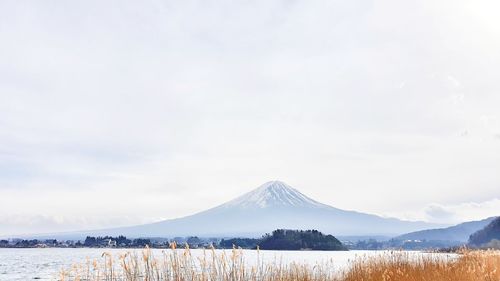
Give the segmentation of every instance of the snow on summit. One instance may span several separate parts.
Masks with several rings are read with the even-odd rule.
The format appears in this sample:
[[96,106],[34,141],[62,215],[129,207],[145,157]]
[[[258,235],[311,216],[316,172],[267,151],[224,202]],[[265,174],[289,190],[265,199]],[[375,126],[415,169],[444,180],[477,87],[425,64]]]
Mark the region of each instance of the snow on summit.
[[320,207],[324,207],[326,206],[310,198],[283,182],[279,181],[270,181],[251,191],[227,203],[223,204],[223,207],[257,208],[264,208],[276,206],[312,207],[316,208]]

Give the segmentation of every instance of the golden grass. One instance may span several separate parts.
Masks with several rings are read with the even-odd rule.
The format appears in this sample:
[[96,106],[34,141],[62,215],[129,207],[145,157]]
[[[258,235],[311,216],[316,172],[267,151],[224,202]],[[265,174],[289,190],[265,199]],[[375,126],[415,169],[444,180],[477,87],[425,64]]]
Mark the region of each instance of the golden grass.
[[389,281],[445,281],[500,281],[500,252],[494,251],[474,251],[464,252],[456,258],[444,258],[431,255],[413,255],[403,252],[396,252],[385,253],[375,257],[357,257],[345,271],[334,272],[332,263],[328,263],[313,265],[291,263],[285,264],[279,262],[265,263],[258,261],[256,266],[246,266],[241,249],[234,249],[228,253],[224,252],[217,254],[213,248],[205,251],[204,255],[198,258],[192,257],[188,247],[182,250],[176,250],[176,245],[172,243],[172,250],[162,251],[162,258],[154,257],[148,247],[140,253],[128,252],[120,256],[116,262],[109,253],[103,253],[103,262],[89,261],[82,265],[76,265],[66,271],[61,272],[60,280],[121,281],[233,281]]
[[455,258],[438,258],[435,256],[412,256],[403,252],[395,252],[374,258],[358,259],[354,262],[348,271],[344,273],[341,280],[346,281],[410,281],[496,281],[500,280],[500,253],[497,251],[465,251]]

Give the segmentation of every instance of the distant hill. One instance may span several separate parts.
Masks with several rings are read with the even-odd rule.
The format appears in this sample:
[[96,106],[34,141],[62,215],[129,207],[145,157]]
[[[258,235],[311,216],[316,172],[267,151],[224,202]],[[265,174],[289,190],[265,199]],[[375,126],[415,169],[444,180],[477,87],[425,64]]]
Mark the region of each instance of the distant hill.
[[187,236],[210,237],[238,237],[257,238],[274,229],[317,229],[322,232],[345,236],[355,235],[374,236],[379,235],[392,236],[411,231],[419,230],[438,226],[430,223],[411,221],[405,221],[393,218],[386,218],[375,215],[339,209],[319,202],[312,199],[286,184],[279,181],[271,181],[233,200],[213,208],[185,217],[162,221],[156,223],[127,227],[113,228],[101,230],[75,232],[56,235],[55,237],[66,237],[74,239],[83,238],[87,236],[123,235],[129,237],[168,237]]
[[493,240],[500,240],[500,217],[497,217],[482,229],[477,231],[471,235],[470,236],[469,241],[469,245],[478,247],[485,246]]
[[335,237],[331,235],[325,235],[316,230],[289,230],[279,229],[272,232],[272,234],[266,234],[259,239],[247,238],[240,238],[222,239],[218,246],[227,249],[235,247],[240,247],[246,249],[255,249],[258,247],[263,250],[328,250],[332,251],[339,250],[347,250],[347,248]]
[[462,223],[457,225],[445,228],[431,229],[413,232],[402,235],[394,238],[394,239],[399,240],[418,240],[437,241],[441,241],[456,242],[453,244],[463,244],[467,242],[470,235],[479,230],[483,228],[495,219],[497,217],[491,217],[486,219],[478,221],[474,221]]
[[315,250],[348,250],[338,239],[331,235],[324,235],[320,232],[313,230],[302,231],[296,230],[286,230],[280,229],[272,232],[272,234],[265,235],[259,243],[260,248],[264,250],[302,250],[306,249]]

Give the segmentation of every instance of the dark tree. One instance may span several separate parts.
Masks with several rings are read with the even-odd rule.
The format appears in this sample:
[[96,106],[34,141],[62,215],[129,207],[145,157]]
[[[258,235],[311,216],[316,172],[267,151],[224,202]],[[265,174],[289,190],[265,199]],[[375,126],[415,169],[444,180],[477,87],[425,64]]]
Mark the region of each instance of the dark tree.
[[227,249],[233,248],[233,244],[235,247],[240,247],[246,249],[255,249],[259,243],[260,239],[244,238],[233,238],[231,239],[222,239],[219,244],[219,247]]
[[98,245],[97,240],[95,237],[87,236],[84,242],[84,246],[89,247],[93,247]]

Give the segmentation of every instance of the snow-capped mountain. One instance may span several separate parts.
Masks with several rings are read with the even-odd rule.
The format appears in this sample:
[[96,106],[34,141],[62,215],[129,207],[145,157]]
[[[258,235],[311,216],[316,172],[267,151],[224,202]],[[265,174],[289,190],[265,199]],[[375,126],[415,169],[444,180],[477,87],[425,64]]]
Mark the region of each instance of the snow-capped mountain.
[[295,189],[285,183],[278,181],[271,181],[264,184],[256,189],[230,201],[220,206],[223,208],[241,208],[245,209],[274,207],[279,206],[292,206],[301,207],[308,206],[327,207],[327,206],[309,198]]
[[280,181],[268,182],[254,190],[219,206],[189,216],[143,225],[88,232],[80,232],[79,235],[125,235],[131,237],[165,237],[186,236],[219,237],[257,237],[270,232],[278,228],[297,229],[315,229],[334,235],[359,236],[382,235],[392,236],[413,231],[425,229],[436,226],[429,223],[404,221],[392,218],[384,218],[374,215],[338,209],[311,199],[295,189]]

